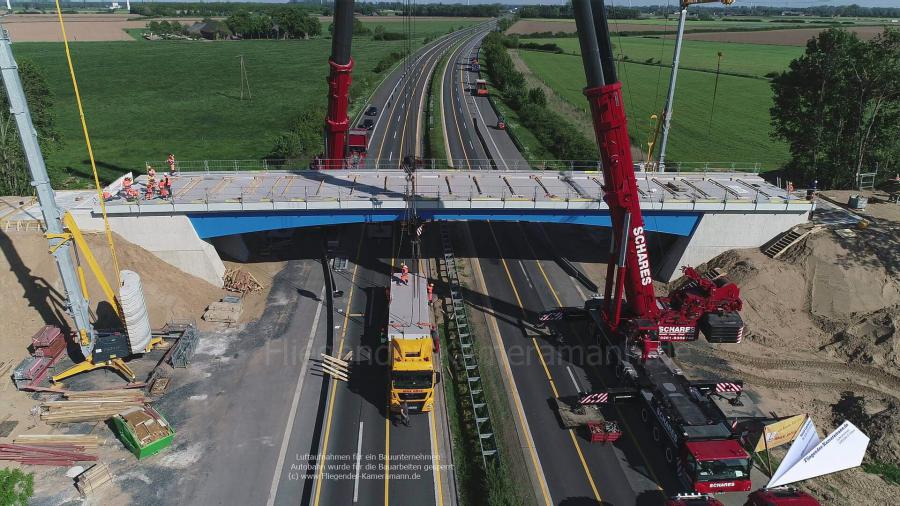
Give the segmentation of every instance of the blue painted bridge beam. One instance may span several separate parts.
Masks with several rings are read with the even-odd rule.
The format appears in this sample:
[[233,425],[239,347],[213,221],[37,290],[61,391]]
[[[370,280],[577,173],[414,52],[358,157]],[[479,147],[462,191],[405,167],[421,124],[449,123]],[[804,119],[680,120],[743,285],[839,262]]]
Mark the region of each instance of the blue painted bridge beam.
[[[378,223],[404,220],[405,210],[344,210],[261,212],[228,212],[187,214],[200,238],[207,239],[236,234],[282,229],[358,223]],[[475,221],[556,223],[608,227],[612,226],[608,211],[561,210],[477,210],[419,209],[416,213],[425,221]],[[646,230],[690,237],[703,215],[698,212],[644,211],[645,225]]]

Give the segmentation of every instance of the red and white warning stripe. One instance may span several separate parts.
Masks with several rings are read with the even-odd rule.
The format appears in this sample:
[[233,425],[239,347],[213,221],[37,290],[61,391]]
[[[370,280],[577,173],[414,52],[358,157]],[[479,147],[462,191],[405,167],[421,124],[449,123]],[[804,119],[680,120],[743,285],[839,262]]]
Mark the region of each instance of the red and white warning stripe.
[[604,403],[608,402],[608,393],[594,393],[586,395],[579,400],[579,403],[583,405],[596,404]]
[[738,332],[737,337],[736,343],[741,343],[742,340],[744,335],[744,328],[746,327],[741,327]]
[[552,321],[561,320],[563,317],[563,312],[559,310],[551,311],[543,313],[539,317],[539,321],[545,322],[548,321]]
[[721,383],[716,383],[716,392],[718,393],[729,392],[733,392],[738,393],[742,391],[742,385],[736,383],[726,382]]

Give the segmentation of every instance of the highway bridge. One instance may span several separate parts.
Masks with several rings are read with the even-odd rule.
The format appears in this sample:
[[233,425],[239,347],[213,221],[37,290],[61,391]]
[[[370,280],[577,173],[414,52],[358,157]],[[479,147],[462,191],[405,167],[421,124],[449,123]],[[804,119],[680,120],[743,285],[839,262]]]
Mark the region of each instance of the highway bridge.
[[[368,224],[400,220],[411,201],[425,220],[462,222],[455,230],[459,248],[472,256],[472,283],[466,296],[477,314],[484,344],[499,369],[503,393],[507,443],[523,453],[505,456],[526,472],[521,485],[531,489],[539,504],[662,504],[666,496],[683,489],[631,407],[614,405],[609,413],[624,423],[627,436],[615,445],[595,445],[561,427],[547,400],[616,384],[607,369],[573,356],[559,343],[523,332],[542,310],[582,304],[592,293],[582,278],[603,284],[590,262],[606,255],[609,218],[597,171],[538,170],[527,163],[505,131],[492,128],[498,117],[490,102],[469,92],[475,77],[468,65],[491,23],[429,42],[387,77],[369,101],[381,111],[373,129],[366,166],[357,170],[317,171],[283,170],[185,171],[174,178],[174,199],[131,202],[112,199],[107,208],[114,231],[189,273],[220,284],[224,268],[218,252],[240,257],[244,233],[310,227],[302,258],[291,265],[275,296],[297,302],[286,322],[264,320],[259,327],[284,337],[285,350],[258,350],[258,361],[310,356],[310,350],[327,350],[338,355],[370,345],[378,324],[372,317],[384,311],[383,288],[397,263],[412,256],[394,240],[378,242],[365,237]],[[258,434],[259,450],[236,449],[224,438],[213,447],[205,479],[180,492],[186,503],[296,504],[455,504],[454,475],[439,464],[454,462],[444,401],[434,413],[414,418],[412,427],[395,427],[385,415],[385,387],[377,380],[345,384],[313,375],[294,361],[276,378],[241,373],[222,386],[237,392],[233,402],[247,407],[247,414],[230,420],[226,433]],[[641,173],[638,177],[648,229],[658,232],[655,277],[667,281],[677,274],[678,265],[700,263],[729,248],[758,246],[808,217],[813,204],[789,195],[752,174],[715,172],[697,173]],[[415,172],[415,189],[399,166],[405,156],[420,156],[426,85],[436,71],[441,77],[444,142],[450,160]],[[317,268],[316,250],[322,225],[338,225],[339,249],[348,264],[332,281]],[[98,202],[89,192],[59,192],[59,200],[85,230],[100,229]],[[372,454],[376,471],[332,479],[310,466],[320,459],[346,461]],[[412,479],[392,476],[377,464],[410,459],[421,460],[435,468]],[[40,218],[38,210],[26,206],[4,222],[16,226]],[[235,480],[235,460],[244,459],[245,476]],[[328,300],[330,290],[344,291],[344,299]],[[727,504],[742,504],[743,497],[724,498]],[[437,239],[426,227],[425,246]],[[434,270],[427,260],[417,269]]]

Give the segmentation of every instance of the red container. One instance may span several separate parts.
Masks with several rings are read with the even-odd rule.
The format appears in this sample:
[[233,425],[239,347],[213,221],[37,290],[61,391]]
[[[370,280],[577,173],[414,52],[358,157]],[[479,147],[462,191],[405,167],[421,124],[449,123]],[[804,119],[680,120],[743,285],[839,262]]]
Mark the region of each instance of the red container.
[[64,338],[60,329],[55,326],[47,325],[40,329],[32,338],[32,343],[35,349],[50,346],[57,342],[62,342],[65,346]]

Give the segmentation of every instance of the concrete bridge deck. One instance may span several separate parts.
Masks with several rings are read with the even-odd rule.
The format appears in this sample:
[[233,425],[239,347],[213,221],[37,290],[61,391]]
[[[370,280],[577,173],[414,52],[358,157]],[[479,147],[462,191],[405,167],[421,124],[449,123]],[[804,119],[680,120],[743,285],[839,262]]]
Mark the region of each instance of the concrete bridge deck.
[[[336,170],[322,171],[183,173],[173,179],[174,198],[130,201],[118,197],[106,203],[108,214],[127,215],[149,213],[201,213],[231,211],[394,209],[406,207],[406,196],[410,191],[405,172],[398,170]],[[435,170],[415,173],[416,206],[420,208],[505,209],[609,209],[602,199],[602,172],[502,171],[476,171]],[[655,210],[739,211],[746,212],[801,212],[809,210],[809,202],[791,196],[756,175],[737,173],[638,173],[638,185],[643,208]],[[137,182],[144,183],[147,177],[141,176]]]

